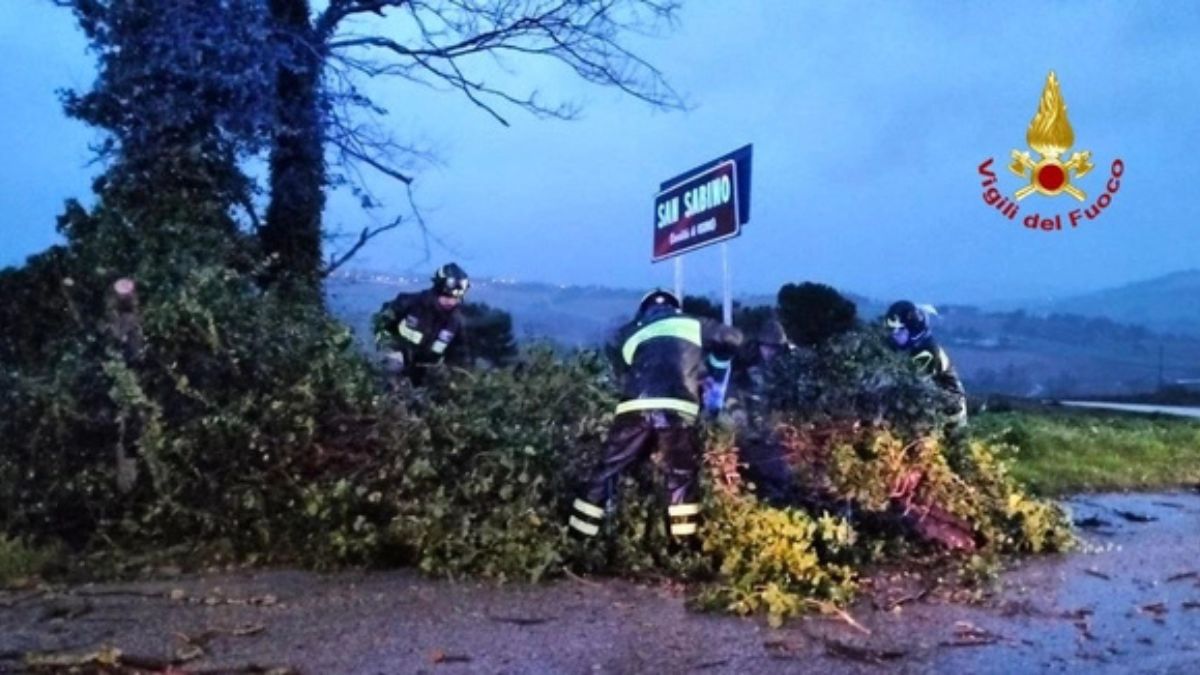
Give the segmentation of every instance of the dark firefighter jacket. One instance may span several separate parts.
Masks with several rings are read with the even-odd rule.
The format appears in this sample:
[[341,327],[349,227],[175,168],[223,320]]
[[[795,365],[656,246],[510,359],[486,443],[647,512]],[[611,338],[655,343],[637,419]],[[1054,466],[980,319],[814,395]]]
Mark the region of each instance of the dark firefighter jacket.
[[609,352],[623,381],[621,401],[616,408],[617,413],[654,410],[668,410],[695,417],[699,413],[702,383],[707,373],[706,358],[711,355],[717,359],[729,360],[742,343],[741,331],[706,318],[697,318],[682,314],[662,312],[631,323],[622,328],[609,346]]
[[467,359],[462,317],[459,307],[447,312],[438,306],[436,295],[431,289],[416,293],[400,293],[392,301],[385,303],[374,319],[375,338],[382,348],[401,351],[405,357],[405,363],[411,366],[427,366],[440,363],[447,358],[454,363],[464,363]]
[[927,338],[914,345],[910,351],[911,356],[919,371],[923,374],[931,377],[932,381],[949,394],[959,403],[965,402],[965,390],[947,354],[933,338]]

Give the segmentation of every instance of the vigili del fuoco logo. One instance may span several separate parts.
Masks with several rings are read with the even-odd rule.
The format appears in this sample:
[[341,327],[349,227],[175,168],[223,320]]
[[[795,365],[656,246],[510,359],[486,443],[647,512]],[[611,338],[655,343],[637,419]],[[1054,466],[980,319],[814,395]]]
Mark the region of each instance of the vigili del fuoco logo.
[[[1015,149],[1011,152],[1012,163],[1008,167],[1009,171],[1028,181],[1010,197],[1003,195],[997,187],[998,178],[994,169],[994,158],[989,158],[978,167],[984,189],[982,200],[1010,220],[1016,220],[1021,210],[1021,201],[1035,193],[1051,198],[1067,195],[1082,203],[1089,201],[1081,180],[1094,169],[1090,150],[1075,150],[1064,162],[1063,157],[1075,142],[1074,133],[1067,116],[1067,110],[1055,73],[1050,71],[1036,113],[1027,129],[1026,140],[1033,153]],[[1101,193],[1088,206],[1044,214],[1035,211],[1022,219],[1024,227],[1035,230],[1055,231],[1064,229],[1064,223],[1070,228],[1076,228],[1086,221],[1096,220],[1111,203],[1119,188],[1125,167],[1122,159],[1116,158],[1110,164],[1110,176]]]

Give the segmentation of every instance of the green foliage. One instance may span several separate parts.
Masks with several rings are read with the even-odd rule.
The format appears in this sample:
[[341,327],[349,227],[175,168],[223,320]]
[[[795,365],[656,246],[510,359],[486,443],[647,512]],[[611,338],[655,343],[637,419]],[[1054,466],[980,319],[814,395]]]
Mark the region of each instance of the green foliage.
[[[755,336],[769,320],[773,318],[775,312],[772,307],[762,305],[748,306],[734,300],[732,308],[733,316],[733,325],[741,330],[748,336]],[[721,305],[706,297],[702,296],[687,295],[682,299],[683,311],[693,316],[710,318],[717,321],[723,321],[723,309]]]
[[510,368],[451,373],[431,386],[420,406],[428,429],[428,445],[410,449],[403,494],[397,495],[399,514],[389,527],[390,534],[407,548],[421,569],[436,574],[458,575],[468,573],[493,577],[538,579],[549,571],[561,571],[565,528],[563,505],[571,493],[570,477],[581,475],[593,459],[615,402],[604,362],[594,353],[582,353],[566,363],[558,362],[548,347],[534,348],[522,363]]
[[33,548],[23,541],[19,539],[10,538],[0,533],[0,589],[15,582],[38,576],[54,561],[58,554],[55,550]]
[[779,318],[791,340],[796,344],[809,346],[820,345],[835,336],[852,329],[856,323],[856,305],[829,286],[810,282],[799,284],[785,284],[778,292],[778,306]]
[[858,421],[873,425],[885,422],[908,434],[926,433],[941,425],[940,411],[949,408],[946,393],[917,372],[909,358],[888,348],[881,328],[868,326],[832,337],[816,348],[800,349],[775,359],[766,373],[766,394],[772,408],[790,414],[796,421],[818,423]]
[[[473,358],[481,358],[491,365],[500,366],[511,364],[519,353],[513,333],[512,317],[508,312],[482,303],[469,302],[462,305],[463,318],[469,350]],[[461,348],[457,341],[450,349]]]
[[[108,208],[120,208],[127,219],[142,220],[162,208],[163,202],[189,203],[193,217],[196,203],[214,199],[222,211],[231,204],[248,205],[253,191],[252,183],[238,168],[238,162],[261,150],[268,139],[274,107],[276,57],[269,38],[272,32],[264,3],[253,0],[196,0],[182,4],[139,0],[70,0],[69,4],[98,59],[98,77],[88,92],[67,91],[62,95],[66,113],[107,133],[99,150],[102,158],[114,160],[96,185]],[[194,218],[188,224],[194,228],[203,224]]]
[[[60,224],[68,244],[33,259],[25,268],[5,273],[0,282],[20,302],[7,307],[13,330],[0,339],[0,459],[0,524],[6,530],[84,548],[103,544],[135,547],[184,541],[285,559],[326,550],[309,544],[313,532],[290,515],[307,494],[407,438],[412,421],[380,403],[374,374],[353,346],[348,331],[316,307],[258,288],[253,260],[245,254],[217,199],[186,202],[163,198],[155,209],[134,214],[103,205],[90,214],[72,205]],[[140,335],[136,348],[117,340],[108,294],[113,280],[124,275],[137,281],[140,306],[136,314]],[[122,471],[130,484],[119,486]]]

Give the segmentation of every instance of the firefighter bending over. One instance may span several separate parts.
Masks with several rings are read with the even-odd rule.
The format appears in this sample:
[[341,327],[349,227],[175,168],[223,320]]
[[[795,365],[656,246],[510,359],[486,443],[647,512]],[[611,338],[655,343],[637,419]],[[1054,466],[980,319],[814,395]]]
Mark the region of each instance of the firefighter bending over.
[[949,397],[949,403],[942,411],[949,417],[948,430],[965,427],[967,420],[966,396],[964,387],[946,353],[935,340],[930,329],[926,312],[909,301],[898,301],[888,309],[885,320],[893,347],[908,352],[919,372],[928,377]]
[[785,456],[783,447],[775,440],[769,427],[770,405],[768,387],[768,372],[776,359],[793,351],[795,347],[789,340],[781,323],[776,319],[769,319],[759,331],[744,354],[745,367],[736,369],[734,396],[731,400],[730,413],[738,432],[738,444],[742,473],[765,503],[777,506],[795,505],[798,501],[795,492],[793,471]]
[[451,360],[465,362],[467,358],[463,346],[463,321],[460,308],[463,299],[470,285],[466,272],[454,262],[440,267],[433,276],[431,288],[417,293],[400,293],[372,317],[377,346],[385,352],[385,365],[389,373],[396,378],[407,377],[415,386],[421,384],[428,369],[442,363],[450,353]]
[[575,499],[568,523],[574,533],[588,537],[598,534],[621,472],[656,449],[662,451],[666,474],[669,532],[675,538],[696,534],[700,512],[698,478],[702,448],[696,430],[708,354],[727,361],[742,344],[742,332],[711,320],[682,314],[679,298],[664,290],[654,290],[642,298],[636,318],[618,332],[609,352],[623,380],[622,396],[606,442],[604,458],[592,474],[579,498]]

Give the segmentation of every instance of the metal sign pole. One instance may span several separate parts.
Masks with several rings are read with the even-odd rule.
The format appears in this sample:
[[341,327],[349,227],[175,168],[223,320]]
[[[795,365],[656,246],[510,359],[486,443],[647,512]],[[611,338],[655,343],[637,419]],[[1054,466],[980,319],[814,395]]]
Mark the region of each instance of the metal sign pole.
[[677,298],[682,302],[683,296],[683,256],[679,255],[674,258],[674,292]]
[[731,277],[727,242],[722,242],[721,244],[723,275],[723,320],[726,325],[732,326],[732,307],[731,284]]

